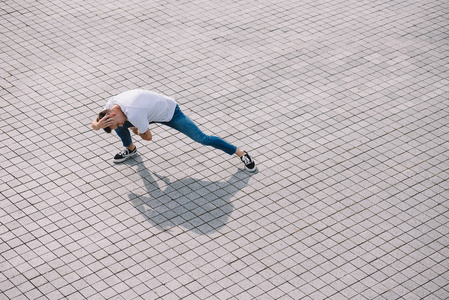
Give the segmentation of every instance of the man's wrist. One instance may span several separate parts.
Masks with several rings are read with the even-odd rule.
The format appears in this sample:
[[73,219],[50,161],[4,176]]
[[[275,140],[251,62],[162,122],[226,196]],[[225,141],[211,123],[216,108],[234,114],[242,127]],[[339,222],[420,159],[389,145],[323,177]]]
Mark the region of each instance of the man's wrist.
[[98,123],[92,123],[92,128],[95,130],[99,130],[100,129],[98,125]]

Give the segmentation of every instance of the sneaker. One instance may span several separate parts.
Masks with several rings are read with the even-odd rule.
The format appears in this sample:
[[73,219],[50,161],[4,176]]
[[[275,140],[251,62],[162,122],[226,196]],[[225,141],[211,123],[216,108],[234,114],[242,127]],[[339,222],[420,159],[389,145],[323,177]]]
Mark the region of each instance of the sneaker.
[[246,171],[247,170],[251,172],[255,172],[257,168],[256,169],[256,164],[254,160],[250,157],[248,153],[245,152],[245,155],[241,157],[242,162],[245,164]]
[[137,155],[137,147],[135,147],[133,151],[130,151],[130,150],[126,148],[122,151],[115,155],[113,162],[118,163],[124,162],[125,161],[129,158],[133,157]]

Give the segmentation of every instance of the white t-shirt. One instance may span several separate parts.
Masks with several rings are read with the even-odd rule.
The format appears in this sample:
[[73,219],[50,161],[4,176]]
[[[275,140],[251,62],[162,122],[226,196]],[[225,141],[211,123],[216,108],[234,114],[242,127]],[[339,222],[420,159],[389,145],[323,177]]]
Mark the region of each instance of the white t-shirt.
[[177,103],[174,99],[167,96],[150,91],[141,89],[136,89],[120,93],[119,95],[111,97],[107,103],[104,109],[111,109],[115,104],[119,105],[121,109],[126,116],[128,121],[136,127],[141,133],[145,132],[148,128],[149,123],[154,122],[167,122],[172,119]]

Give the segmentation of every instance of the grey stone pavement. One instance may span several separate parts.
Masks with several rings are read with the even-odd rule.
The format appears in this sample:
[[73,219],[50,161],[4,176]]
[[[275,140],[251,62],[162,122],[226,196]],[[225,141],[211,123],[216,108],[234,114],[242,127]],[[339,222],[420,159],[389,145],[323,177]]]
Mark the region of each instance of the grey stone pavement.
[[[449,16],[449,3],[445,0],[312,0],[215,1],[197,0],[163,1],[38,1],[6,0],[1,2],[0,51],[0,299],[429,299],[449,299]],[[250,175],[237,158],[200,145],[174,131],[153,123],[150,128],[155,138],[149,143],[136,138],[140,156],[116,166],[110,159],[122,148],[117,136],[91,130],[90,123],[111,95],[133,88],[147,88],[175,97],[183,110],[207,133],[217,135],[249,151],[258,162],[259,172]]]

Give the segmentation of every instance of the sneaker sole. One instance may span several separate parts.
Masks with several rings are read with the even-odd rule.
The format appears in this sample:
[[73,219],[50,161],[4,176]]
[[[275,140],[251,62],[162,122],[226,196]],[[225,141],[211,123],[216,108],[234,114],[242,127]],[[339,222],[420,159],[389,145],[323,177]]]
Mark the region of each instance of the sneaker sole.
[[245,166],[245,169],[250,172],[255,172],[257,170],[257,166],[255,164],[254,167],[251,169]]
[[137,152],[136,152],[132,154],[131,154],[126,157],[122,159],[113,159],[113,162],[116,163],[120,163],[126,161],[128,159],[133,157],[137,155]]

